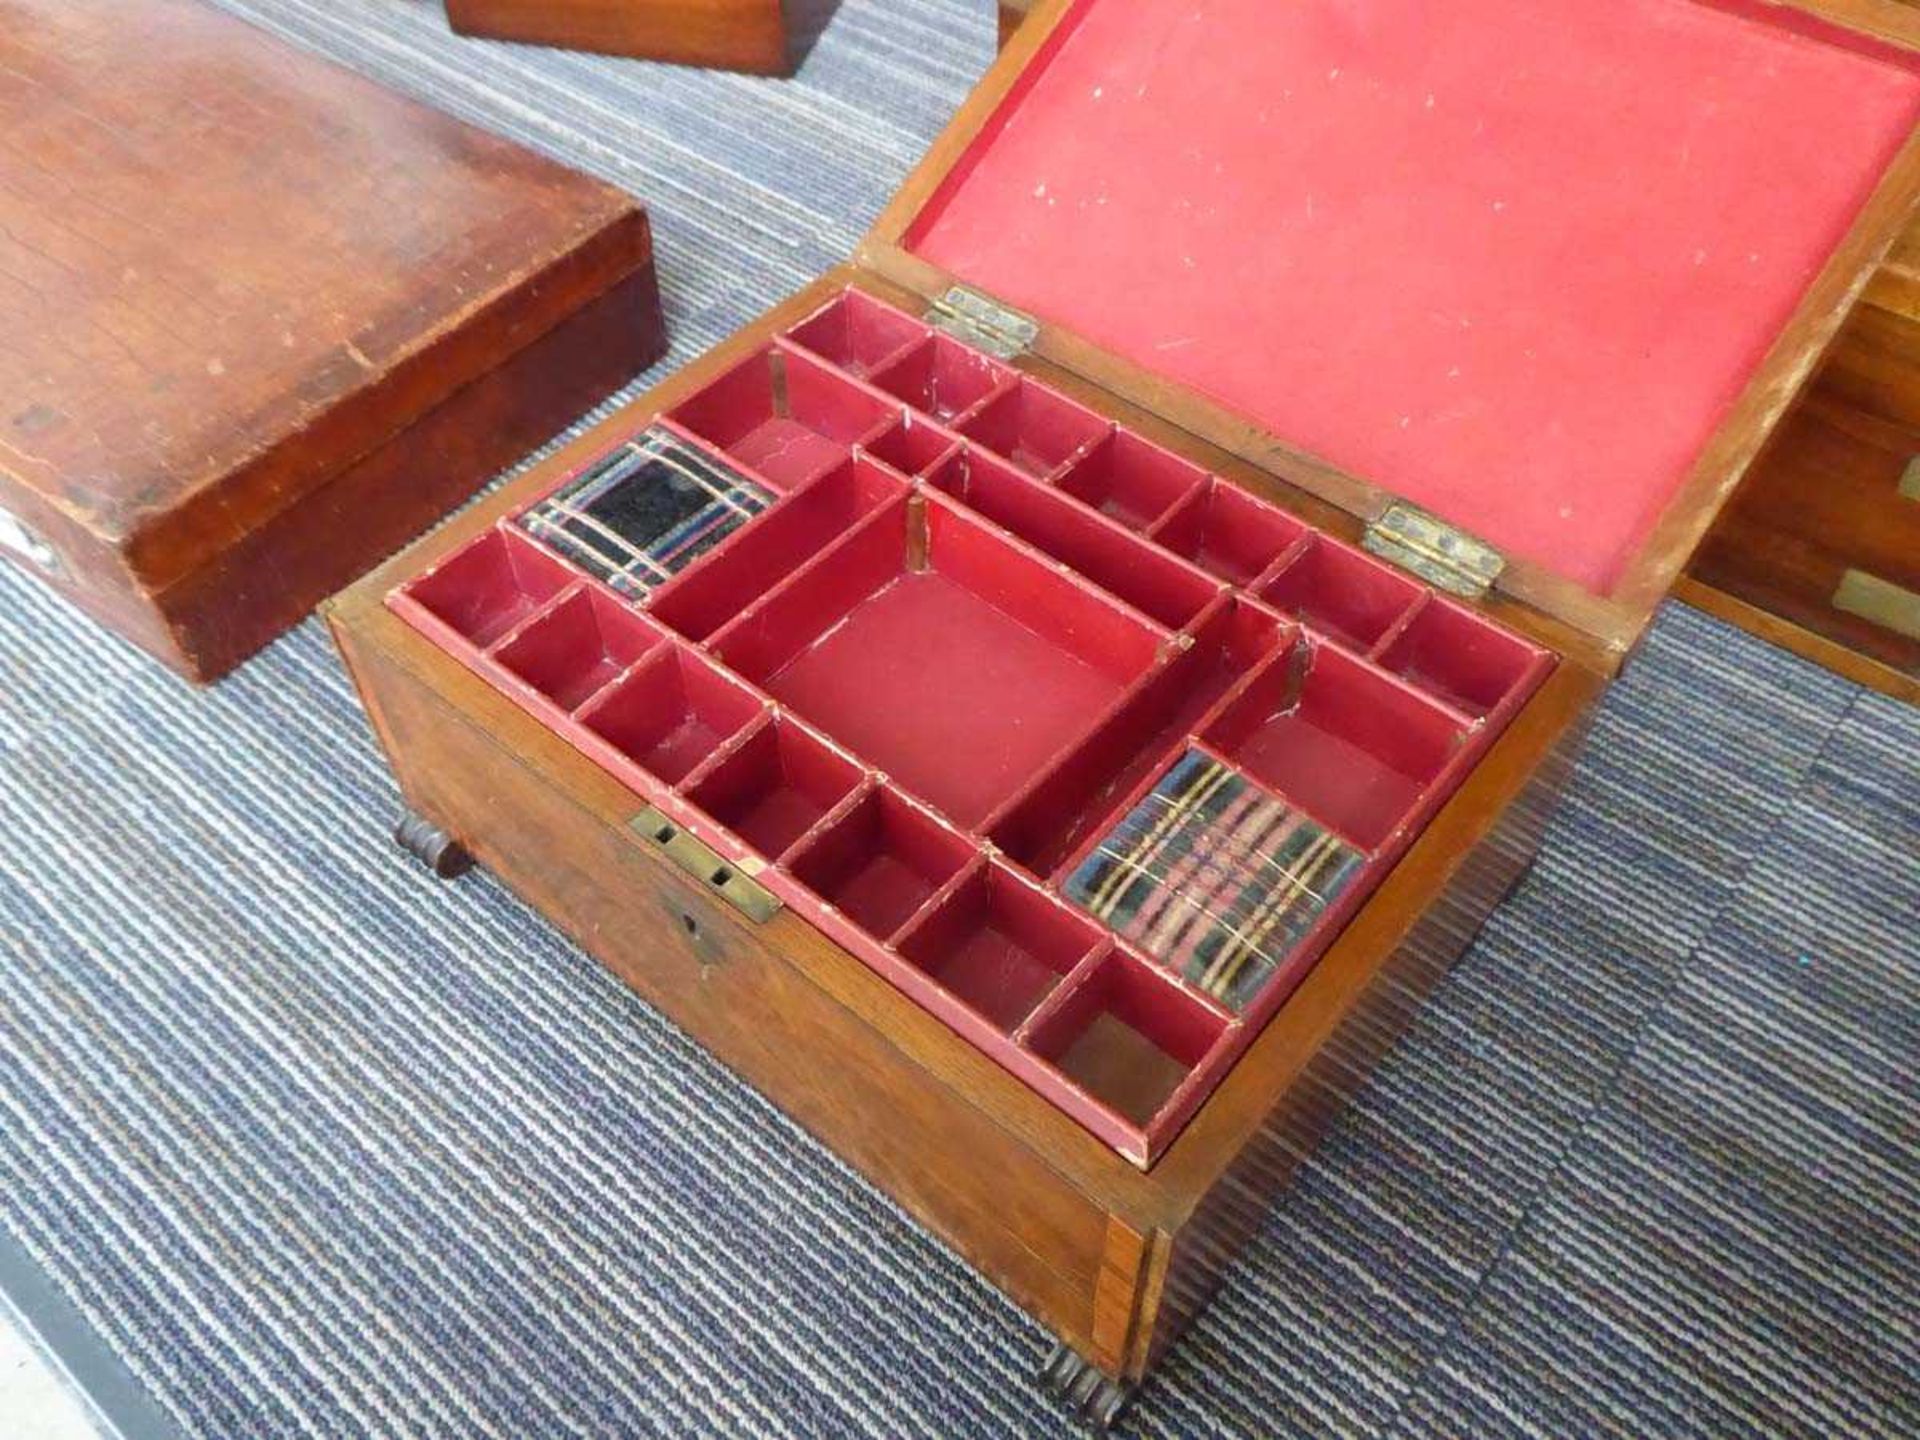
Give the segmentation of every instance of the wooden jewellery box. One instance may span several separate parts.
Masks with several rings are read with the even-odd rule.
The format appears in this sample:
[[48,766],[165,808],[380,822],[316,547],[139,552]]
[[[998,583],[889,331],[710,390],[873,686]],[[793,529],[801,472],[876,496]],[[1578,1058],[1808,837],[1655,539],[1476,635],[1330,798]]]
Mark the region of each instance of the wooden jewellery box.
[[195,0],[12,0],[0,8],[0,123],[10,156],[0,184],[0,551],[190,679],[211,680],[241,661],[659,356],[663,341],[647,216],[627,195],[395,95]]
[[460,34],[770,75],[789,75],[795,66],[795,39],[788,12],[790,0],[445,0],[450,26]]
[[1595,703],[1915,199],[1920,80],[1912,20],[1895,7],[1830,12],[1661,0],[1383,0],[1359,13],[1345,0],[1079,0],[1040,7],[845,268],[770,312],[621,415],[336,600],[331,621],[411,807],[402,838],[443,871],[471,853],[951,1245],[1063,1342],[1047,1375],[1086,1416],[1105,1421],[1197,1310],[1297,1159],[1531,858]]

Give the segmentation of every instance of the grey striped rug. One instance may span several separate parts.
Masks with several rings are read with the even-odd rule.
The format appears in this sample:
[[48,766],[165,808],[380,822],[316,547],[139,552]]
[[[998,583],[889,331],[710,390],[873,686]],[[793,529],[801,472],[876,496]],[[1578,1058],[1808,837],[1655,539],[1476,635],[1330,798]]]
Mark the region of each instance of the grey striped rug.
[[[1061,1425],[1030,1379],[1046,1340],[958,1262],[484,876],[441,888],[403,862],[384,838],[396,795],[321,629],[309,623],[211,695],[195,696],[7,571],[0,593],[0,1237],[39,1265],[182,1429],[195,1436],[1050,1435]],[[1143,1396],[1130,1426],[1138,1435],[1914,1435],[1919,1257],[1920,717],[1675,607],[1605,707],[1577,783],[1538,866],[1307,1169],[1209,1313]],[[845,0],[793,84],[453,41],[425,0],[222,0],[293,40],[629,186],[654,206],[677,364],[844,254],[989,56],[988,0]]]

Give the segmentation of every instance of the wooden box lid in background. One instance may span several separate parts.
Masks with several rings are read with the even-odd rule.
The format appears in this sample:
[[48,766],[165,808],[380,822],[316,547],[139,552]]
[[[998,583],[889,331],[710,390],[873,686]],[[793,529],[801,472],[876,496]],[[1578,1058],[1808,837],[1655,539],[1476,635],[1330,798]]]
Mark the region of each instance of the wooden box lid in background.
[[[129,636],[197,679],[216,675],[390,551],[657,354],[661,340],[646,215],[624,194],[398,96],[189,0],[10,0],[0,7],[0,121],[10,157],[0,180],[0,498],[8,547]],[[500,368],[517,358],[528,373],[506,386]]]
[[1319,4],[1274,8],[1254,0],[1044,0],[869,236],[859,255],[866,266],[936,300],[962,284],[1039,322],[1030,349],[1374,523],[1409,499],[1501,553],[1500,590],[1625,652],[1806,377],[1920,193],[1920,24],[1903,6],[1870,0],[1780,5],[1692,0]]

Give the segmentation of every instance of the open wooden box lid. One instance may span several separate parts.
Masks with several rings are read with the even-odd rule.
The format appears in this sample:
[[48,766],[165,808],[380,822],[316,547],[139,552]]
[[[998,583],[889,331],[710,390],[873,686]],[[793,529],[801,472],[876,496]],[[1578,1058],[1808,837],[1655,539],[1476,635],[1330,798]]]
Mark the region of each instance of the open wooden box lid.
[[1058,364],[1353,512],[1369,525],[1367,542],[1462,594],[1497,588],[1623,651],[1632,643],[1821,353],[1920,194],[1920,22],[1900,5],[1859,0],[1794,5],[1713,0],[1044,0],[868,236],[860,262],[958,314],[955,323]]

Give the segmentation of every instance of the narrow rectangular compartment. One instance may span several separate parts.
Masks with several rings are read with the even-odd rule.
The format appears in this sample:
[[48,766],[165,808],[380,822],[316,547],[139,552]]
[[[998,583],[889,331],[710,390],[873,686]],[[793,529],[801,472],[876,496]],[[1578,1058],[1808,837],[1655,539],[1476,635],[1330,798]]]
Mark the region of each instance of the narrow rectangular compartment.
[[894,426],[863,444],[866,452],[904,475],[916,476],[933,466],[954,450],[959,443],[959,438],[909,411]]
[[999,394],[957,425],[961,433],[1031,474],[1043,478],[1080,451],[1112,432],[1113,423],[1023,376],[1015,386]]
[[571,570],[538,547],[505,529],[491,529],[403,588],[401,594],[477,648],[486,648],[577,579]]
[[872,464],[855,457],[785,498],[723,547],[656,591],[649,606],[650,615],[691,640],[703,641],[768,590],[885,503],[905,492],[901,482]]
[[722,674],[693,650],[672,642],[602,692],[577,713],[588,731],[657,780],[675,785],[764,711],[761,699]]
[[980,869],[921,916],[896,944],[900,954],[945,990],[1004,1032],[1012,1032],[1105,937],[1100,929],[1005,868],[991,864]]
[[627,606],[585,585],[522,628],[492,655],[497,664],[567,711],[577,708],[662,639],[661,633]]
[[789,340],[858,376],[864,376],[930,333],[926,327],[905,314],[851,288],[787,333]]
[[828,555],[713,637],[714,652],[726,664],[963,826],[978,822],[1072,740],[1134,679],[1152,664],[1161,640],[1157,630],[1018,548],[962,511],[918,498],[878,512]]
[[1544,672],[1552,660],[1547,653],[1452,602],[1435,595],[1397,636],[1387,643],[1377,662],[1473,717],[1482,717],[1497,709],[1507,697]]
[[928,340],[902,354],[871,376],[871,382],[924,414],[943,422],[951,421],[997,391],[1015,382],[1017,372],[944,335],[936,333]]
[[1216,479],[1156,523],[1150,533],[1157,542],[1235,585],[1244,586],[1256,579],[1291,545],[1308,532],[1305,525],[1278,508],[1263,503],[1236,487]]
[[1287,559],[1282,569],[1261,584],[1258,594],[1275,608],[1299,618],[1316,629],[1365,653],[1415,605],[1426,591],[1421,585],[1361,552],[1321,536],[1314,536]]
[[877,433],[898,415],[898,407],[859,387],[803,352],[775,345],[751,357],[677,407],[668,418],[746,465],[778,489],[790,489],[845,459],[850,445]]
[[971,447],[949,459],[928,476],[929,483],[964,503],[970,509],[1076,570],[1100,587],[1171,630],[1184,628],[1219,592],[1218,583],[1026,477],[999,458]]
[[1157,971],[1121,950],[1114,950],[1032,1028],[1027,1046],[1062,1072],[1082,1090],[1138,1127],[1147,1127],[1220,1038],[1228,1022]]
[[891,938],[939,888],[958,874],[976,855],[975,845],[887,787],[879,785],[829,826],[815,833],[785,864],[793,877],[838,910],[864,932],[883,942]]
[[1128,527],[1143,531],[1180,501],[1207,483],[1208,471],[1127,431],[1117,430],[1086,453],[1058,481],[1059,487]]
[[785,717],[774,717],[754,730],[738,747],[705,771],[684,795],[691,802],[771,861],[776,859],[851,793],[862,779],[862,769]]
[[1401,683],[1332,646],[1301,636],[1289,652],[1268,663],[1210,724],[1202,739],[1225,759],[1365,850],[1379,849],[1407,821],[1466,738],[1465,728],[1457,718]]
[[1293,638],[1293,629],[1261,609],[1233,598],[1225,600],[1194,629],[1194,642],[1138,686],[1070,753],[1039,777],[992,821],[989,838],[1010,858],[1038,875],[1051,876],[1135,787],[1187,743],[1191,730],[1238,680]]

